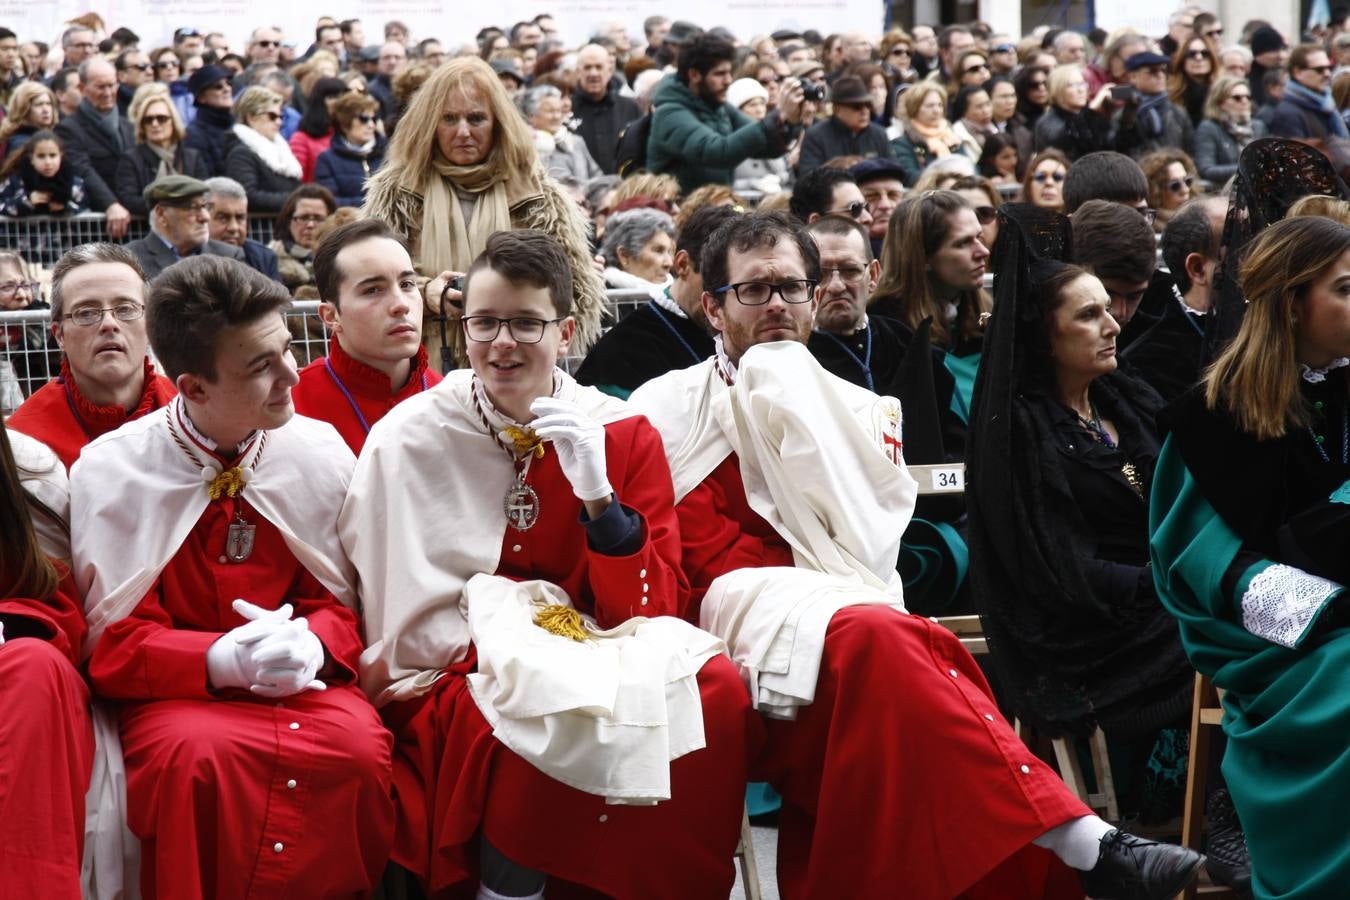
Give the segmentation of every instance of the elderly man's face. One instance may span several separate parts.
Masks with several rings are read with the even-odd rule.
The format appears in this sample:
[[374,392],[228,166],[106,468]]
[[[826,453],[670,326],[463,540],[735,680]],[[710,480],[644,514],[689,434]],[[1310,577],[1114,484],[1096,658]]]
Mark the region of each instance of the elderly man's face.
[[87,70],[87,78],[82,89],[84,98],[99,112],[107,113],[116,107],[117,83],[115,71],[112,65],[104,61],[99,61],[90,65]]
[[392,76],[402,69],[406,61],[406,50],[402,44],[389,42],[382,46],[379,58],[379,72],[386,76]]
[[156,230],[182,254],[203,246],[209,238],[211,214],[209,202],[205,196],[198,196],[182,203],[173,205],[161,204],[154,211]]
[[279,30],[271,28],[261,28],[256,30],[247,52],[254,63],[277,63],[283,37]]

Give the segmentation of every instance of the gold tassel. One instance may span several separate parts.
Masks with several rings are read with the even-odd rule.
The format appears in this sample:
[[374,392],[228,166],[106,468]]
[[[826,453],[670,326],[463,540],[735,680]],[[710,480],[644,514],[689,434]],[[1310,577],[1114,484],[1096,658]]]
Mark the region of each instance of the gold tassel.
[[534,617],[534,623],[549,633],[581,642],[588,639],[581,614],[571,607],[560,605],[549,605],[538,611]]
[[211,500],[217,500],[224,494],[233,499],[243,489],[247,483],[239,466],[231,469],[223,471],[214,478],[208,486],[208,494]]
[[545,454],[544,441],[531,429],[524,429],[514,426],[508,426],[503,432],[513,444],[517,454],[521,456],[531,453],[537,458],[542,458]]

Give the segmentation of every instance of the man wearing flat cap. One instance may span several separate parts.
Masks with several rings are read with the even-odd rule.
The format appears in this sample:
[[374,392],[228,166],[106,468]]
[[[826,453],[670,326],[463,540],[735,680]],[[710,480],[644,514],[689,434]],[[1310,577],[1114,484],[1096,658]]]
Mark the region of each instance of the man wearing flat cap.
[[1126,58],[1125,65],[1128,81],[1135,89],[1133,94],[1113,116],[1110,133],[1113,149],[1137,159],[1150,152],[1163,149],[1178,149],[1194,154],[1193,127],[1188,112],[1171,101],[1167,88],[1168,58],[1152,51],[1143,51]]
[[196,115],[188,129],[183,145],[198,151],[206,162],[211,176],[224,175],[227,150],[236,139],[232,131],[234,123],[232,110],[233,94],[230,85],[230,72],[219,65],[212,64],[201,67],[188,78],[188,88],[195,101]]
[[210,205],[208,201],[209,188],[206,183],[188,176],[175,174],[158,178],[144,189],[143,196],[150,211],[151,234],[127,245],[140,263],[148,280],[183,258],[201,254],[217,255],[245,262],[244,253],[239,247],[210,239]]
[[813,125],[806,131],[799,159],[798,172],[807,172],[838,156],[891,157],[892,153],[886,130],[871,121],[872,110],[870,93],[859,77],[850,75],[836,78],[832,91],[832,116]]

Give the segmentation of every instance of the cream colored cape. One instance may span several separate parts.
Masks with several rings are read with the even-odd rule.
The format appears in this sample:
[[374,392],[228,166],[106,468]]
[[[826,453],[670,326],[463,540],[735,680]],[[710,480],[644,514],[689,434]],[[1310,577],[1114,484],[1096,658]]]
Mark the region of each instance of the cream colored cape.
[[[539,581],[519,583],[495,575],[507,526],[501,499],[515,476],[511,460],[488,433],[473,403],[472,371],[458,369],[437,387],[402,402],[373,428],[363,449],[341,517],[341,535],[356,566],[369,646],[362,658],[362,684],[377,706],[422,695],[474,644],[478,652],[477,672],[469,676],[470,693],[503,744],[556,780],[616,802],[652,802],[669,798],[669,760],[704,746],[700,698],[695,676],[705,660],[722,651],[722,641],[678,620],[637,618],[604,633],[586,616],[591,638],[582,644],[550,634],[533,624],[533,611],[540,605],[572,603],[558,586]],[[556,371],[554,396],[574,402],[603,424],[632,416],[633,409]]]
[[[83,653],[88,656],[107,627],[128,615],[149,591],[210,503],[200,469],[174,441],[168,429],[169,415],[178,415],[181,397],[166,407],[101,437],[85,447],[71,471],[72,570],[84,598],[89,631]],[[351,569],[337,536],[337,518],[354,463],[351,451],[330,424],[296,415],[286,425],[270,431],[244,496],[254,510],[278,528],[286,543],[302,565],[342,602],[350,607],[356,601]],[[138,896],[139,846],[125,825],[125,776],[115,712],[97,703],[94,708],[96,755],[87,801],[84,879],[86,897],[109,898]]]
[[[734,386],[725,385],[711,360],[651,381],[634,392],[629,401],[648,417],[661,433],[680,500],[696,487],[731,453],[736,452],[749,505],[792,547],[796,569],[733,570],[714,581],[703,601],[700,624],[726,641],[756,704],[765,714],[789,718],[812,700],[828,619],[841,607],[873,602],[903,609],[901,580],[896,570],[901,535],[909,523],[918,489],[901,457],[901,419],[899,403],[843,381],[822,369],[800,342],[775,342],[750,348],[739,362]],[[824,578],[804,576],[805,569]]]

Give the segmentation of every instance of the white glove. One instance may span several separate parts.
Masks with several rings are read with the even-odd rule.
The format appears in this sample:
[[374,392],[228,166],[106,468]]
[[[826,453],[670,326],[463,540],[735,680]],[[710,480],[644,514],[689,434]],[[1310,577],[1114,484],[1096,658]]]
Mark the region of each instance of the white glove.
[[[307,619],[291,619],[294,610],[290,603],[269,611],[241,599],[236,599],[232,605],[236,612],[249,621],[225,634],[207,649],[206,659],[209,682],[215,689],[246,688],[265,697],[286,696],[307,689],[326,690],[326,685],[313,679],[323,659],[322,645],[308,629]],[[307,644],[300,634],[307,635],[317,647],[318,662],[314,662],[312,671],[302,683],[299,676],[308,670],[314,655],[312,645],[292,648],[292,644]],[[291,688],[298,681],[299,687]]]
[[595,501],[609,498],[614,492],[607,478],[604,428],[574,403],[549,397],[540,397],[531,404],[530,411],[538,417],[529,425],[539,436],[552,442],[564,474],[573,487],[574,494],[583,501]]
[[4,645],[4,626],[3,621],[0,621],[0,645]]

